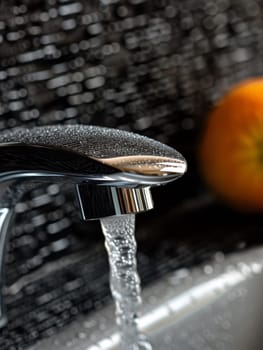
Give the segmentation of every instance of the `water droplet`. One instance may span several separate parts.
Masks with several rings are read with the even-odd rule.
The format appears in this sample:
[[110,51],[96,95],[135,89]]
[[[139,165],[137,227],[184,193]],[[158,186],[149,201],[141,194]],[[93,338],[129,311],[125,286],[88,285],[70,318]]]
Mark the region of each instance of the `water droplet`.
[[89,329],[95,327],[97,323],[95,320],[88,320],[90,321],[85,321],[83,324],[85,328]]
[[258,263],[252,263],[251,266],[252,272],[255,274],[260,274],[262,271],[262,265]]
[[82,332],[81,331],[78,335],[78,338],[81,339],[85,339],[87,337],[86,333]]
[[220,252],[216,252],[218,253],[215,253],[214,258],[216,262],[220,263],[224,262],[225,258],[225,257],[224,253]]
[[204,273],[207,275],[209,275],[213,273],[213,267],[210,265],[205,265],[204,268]]

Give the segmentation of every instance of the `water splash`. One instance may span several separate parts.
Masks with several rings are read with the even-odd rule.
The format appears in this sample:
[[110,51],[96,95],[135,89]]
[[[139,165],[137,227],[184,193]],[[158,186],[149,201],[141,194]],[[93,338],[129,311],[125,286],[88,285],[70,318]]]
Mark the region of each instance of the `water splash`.
[[136,250],[137,250],[135,235],[135,214],[114,216],[101,219],[101,224],[105,239],[105,244],[108,254],[110,269],[110,282],[112,295],[115,302],[116,312],[116,321],[121,333],[121,348],[124,350],[150,350],[153,348],[144,335],[139,332],[138,325],[138,310],[142,301],[140,279],[137,270]]

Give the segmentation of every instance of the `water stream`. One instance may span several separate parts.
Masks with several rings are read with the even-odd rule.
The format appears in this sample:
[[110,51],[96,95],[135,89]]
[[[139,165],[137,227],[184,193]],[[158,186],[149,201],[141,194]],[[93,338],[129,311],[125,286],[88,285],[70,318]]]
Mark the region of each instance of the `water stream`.
[[136,251],[137,251],[135,235],[135,214],[124,215],[104,218],[100,220],[105,239],[105,244],[108,254],[110,269],[110,285],[113,298],[115,302],[116,312],[116,321],[120,330],[121,342],[121,350],[150,350],[153,348],[144,334],[140,333],[138,326],[138,312],[142,301],[141,294],[141,288],[140,279],[137,270],[137,266]]

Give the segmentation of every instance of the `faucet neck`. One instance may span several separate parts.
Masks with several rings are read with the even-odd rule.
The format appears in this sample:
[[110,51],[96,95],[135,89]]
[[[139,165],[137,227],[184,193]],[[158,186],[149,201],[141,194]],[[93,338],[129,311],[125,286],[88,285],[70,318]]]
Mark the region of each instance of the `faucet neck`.
[[4,326],[7,322],[7,318],[5,306],[2,294],[2,290],[4,286],[5,282],[5,265],[5,261],[4,257],[6,256],[6,251],[8,239],[8,236],[10,231],[14,216],[14,210],[15,209],[6,207],[7,208],[0,208],[0,328]]

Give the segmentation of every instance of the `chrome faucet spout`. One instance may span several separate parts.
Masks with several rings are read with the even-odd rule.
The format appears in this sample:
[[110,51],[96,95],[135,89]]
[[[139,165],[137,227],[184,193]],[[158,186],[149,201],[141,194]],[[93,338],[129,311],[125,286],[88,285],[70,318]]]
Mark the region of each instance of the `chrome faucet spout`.
[[[2,289],[4,282],[4,263],[5,249],[14,216],[14,206],[24,192],[37,183],[69,183],[75,186],[80,206],[80,211],[84,220],[96,219],[108,216],[142,212],[153,208],[153,203],[150,188],[168,183],[182,176],[186,170],[186,162],[179,152],[157,141],[130,132],[107,128],[81,125],[62,126],[49,126],[37,127],[30,129],[20,128],[0,134],[0,254],[0,285]],[[7,318],[5,314],[2,294],[0,292],[0,327],[5,324]]]

